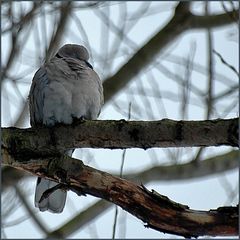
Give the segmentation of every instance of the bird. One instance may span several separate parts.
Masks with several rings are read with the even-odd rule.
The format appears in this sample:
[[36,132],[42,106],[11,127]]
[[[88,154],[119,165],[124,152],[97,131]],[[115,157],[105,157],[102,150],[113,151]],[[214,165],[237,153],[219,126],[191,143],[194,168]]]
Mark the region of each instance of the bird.
[[[89,55],[88,51],[84,46],[76,44],[64,44],[52,58],[44,63],[36,72],[32,80],[29,95],[29,101],[30,121],[31,127],[45,126],[50,128],[59,123],[68,124],[72,124],[74,119],[96,120],[99,115],[104,102],[103,95],[103,88],[101,80],[89,62]],[[35,206],[41,211],[48,211],[54,213],[62,213],[66,202],[67,192],[61,189],[55,191],[41,201],[40,200],[44,192],[58,184],[59,183],[38,177],[35,192]],[[65,150],[64,154],[71,156],[74,150]]]

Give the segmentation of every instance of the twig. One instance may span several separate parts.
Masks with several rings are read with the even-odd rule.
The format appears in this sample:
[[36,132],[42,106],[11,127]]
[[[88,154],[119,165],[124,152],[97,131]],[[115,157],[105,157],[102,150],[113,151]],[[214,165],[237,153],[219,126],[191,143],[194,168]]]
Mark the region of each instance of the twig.
[[[212,113],[212,107],[213,101],[212,97],[213,91],[213,77],[214,72],[213,67],[213,55],[212,57],[213,42],[212,38],[211,29],[209,28],[207,28],[207,35],[208,53],[208,87],[207,102],[207,106],[206,119],[209,119]],[[205,5],[205,12],[206,16],[209,16],[209,9],[208,2],[206,2]]]
[[239,25],[238,22],[237,13],[236,13],[237,11],[237,10],[234,5],[232,1],[230,1],[231,6],[232,4],[232,9],[236,11],[236,12],[232,12],[228,11],[227,7],[226,7],[224,2],[222,1],[221,0],[221,4],[224,10],[229,16],[231,18],[237,23],[237,27]]
[[213,52],[220,58],[221,62],[232,70],[237,76],[238,77],[239,77],[239,73],[238,72],[235,68],[235,67],[226,62],[222,56],[219,54],[221,53],[219,53],[215,50],[213,48]]
[[[118,211],[118,207],[116,205],[115,208],[115,214],[114,219],[113,230],[112,239],[115,239],[116,228],[117,222]],[[120,178],[122,178],[123,173],[123,169],[126,153],[126,149],[123,150],[121,165],[120,172]],[[132,119],[131,118],[131,102],[129,103],[128,116],[128,120]]]

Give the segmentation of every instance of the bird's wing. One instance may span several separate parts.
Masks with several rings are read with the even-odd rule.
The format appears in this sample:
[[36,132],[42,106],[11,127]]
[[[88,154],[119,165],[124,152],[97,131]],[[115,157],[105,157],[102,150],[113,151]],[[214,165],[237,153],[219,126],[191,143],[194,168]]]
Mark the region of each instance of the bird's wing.
[[104,101],[103,98],[103,89],[101,81],[97,73],[93,69],[91,65],[87,62],[71,58],[63,58],[62,60],[66,62],[68,66],[70,71],[75,74],[76,78],[75,83],[75,87],[72,92],[73,94],[73,100],[72,104],[73,110],[73,116],[78,118],[83,117],[87,119],[96,119],[100,113],[100,111]]
[[45,94],[44,88],[46,88],[49,82],[46,71],[44,67],[41,67],[35,74],[33,78],[31,87],[29,95],[30,120],[31,126],[35,126],[39,124],[42,124],[43,120],[43,106],[44,102]]

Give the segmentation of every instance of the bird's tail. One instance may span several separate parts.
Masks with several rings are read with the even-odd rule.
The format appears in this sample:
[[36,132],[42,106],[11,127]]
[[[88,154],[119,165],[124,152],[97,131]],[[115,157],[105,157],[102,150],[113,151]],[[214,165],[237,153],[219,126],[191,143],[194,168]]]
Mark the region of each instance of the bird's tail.
[[[53,187],[57,185],[58,183],[42,178],[38,177],[36,186],[35,195],[35,207],[39,208],[40,211],[49,211],[53,213],[60,213],[62,212],[65,205],[67,193],[66,191],[59,189],[58,189],[51,193],[48,197],[44,199],[40,202],[40,200],[44,192]],[[68,150],[66,153],[67,155],[72,156],[74,150]]]

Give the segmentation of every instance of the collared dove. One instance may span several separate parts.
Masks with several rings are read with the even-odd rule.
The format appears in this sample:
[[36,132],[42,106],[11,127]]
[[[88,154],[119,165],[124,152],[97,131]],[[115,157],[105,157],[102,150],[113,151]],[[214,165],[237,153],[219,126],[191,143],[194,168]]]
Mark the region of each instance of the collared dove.
[[[82,46],[74,44],[65,44],[50,61],[44,64],[35,74],[33,78],[29,96],[30,120],[31,126],[35,127],[43,125],[51,127],[58,123],[72,124],[73,118],[86,119],[96,119],[100,112],[103,101],[103,89],[101,81],[89,62],[88,63],[89,55],[87,49]],[[35,206],[39,208],[41,212],[47,210],[54,213],[61,213],[64,208],[67,192],[59,189],[50,194],[50,196],[39,203],[39,201],[43,193],[48,189],[57,185],[57,183],[38,177],[35,194]],[[64,152],[70,155],[73,151],[72,150]]]

